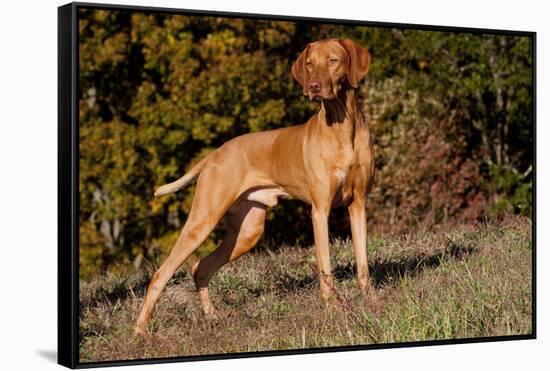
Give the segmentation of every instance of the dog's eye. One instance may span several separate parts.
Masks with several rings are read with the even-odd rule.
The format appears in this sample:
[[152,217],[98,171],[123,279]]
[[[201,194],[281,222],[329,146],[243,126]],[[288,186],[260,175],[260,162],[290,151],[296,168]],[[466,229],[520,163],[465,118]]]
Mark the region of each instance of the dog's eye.
[[312,62],[310,61],[306,61],[306,66],[311,66],[312,64]]
[[329,60],[329,64],[336,64],[338,61],[338,59],[334,58],[330,58]]

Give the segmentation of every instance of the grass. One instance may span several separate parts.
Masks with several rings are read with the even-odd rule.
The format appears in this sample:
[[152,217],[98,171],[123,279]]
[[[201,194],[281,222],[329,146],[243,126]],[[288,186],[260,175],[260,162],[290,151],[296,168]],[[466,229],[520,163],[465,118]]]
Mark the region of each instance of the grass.
[[532,249],[531,220],[520,217],[510,217],[504,221],[468,226],[418,226],[409,233],[369,241],[370,274],[375,288],[373,297],[365,298],[360,292],[354,276],[354,260],[350,241],[334,240],[331,247],[332,268],[336,279],[336,293],[330,310],[326,310],[320,298],[313,247],[283,247],[275,251],[265,248],[248,254],[239,260],[222,268],[210,283],[211,294],[219,315],[217,319],[209,321],[202,316],[187,265],[180,269],[169,283],[156,307],[151,325],[153,336],[144,339],[133,335],[133,324],[143,301],[143,295],[151,273],[140,272],[111,274],[80,285],[80,361],[84,362],[303,348],[526,334],[532,333],[532,292],[531,279]]

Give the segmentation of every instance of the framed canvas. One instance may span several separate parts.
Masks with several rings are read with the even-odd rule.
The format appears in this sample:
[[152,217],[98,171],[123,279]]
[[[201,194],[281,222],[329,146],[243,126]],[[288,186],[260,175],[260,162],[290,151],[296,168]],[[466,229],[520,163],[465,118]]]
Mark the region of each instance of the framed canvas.
[[132,6],[73,3],[58,7],[58,363],[73,368],[342,351],[526,339],[536,338],[535,255],[535,66],[536,36],[534,32],[421,25]]

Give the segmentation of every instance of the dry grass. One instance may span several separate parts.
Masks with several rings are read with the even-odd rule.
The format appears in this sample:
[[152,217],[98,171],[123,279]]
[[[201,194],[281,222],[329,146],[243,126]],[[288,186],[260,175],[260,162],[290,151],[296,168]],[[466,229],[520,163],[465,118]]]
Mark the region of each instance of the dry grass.
[[152,323],[153,336],[144,339],[134,336],[132,327],[143,300],[143,295],[150,273],[117,274],[99,278],[92,282],[81,282],[80,358],[82,362],[303,348],[505,335],[529,334],[532,330],[532,311],[531,262],[532,257],[531,220],[518,217],[511,217],[503,222],[458,227],[420,226],[410,233],[383,239],[372,239],[369,244],[369,260],[376,296],[365,299],[358,290],[354,274],[354,262],[350,241],[334,241],[331,250],[332,265],[337,283],[337,294],[330,312],[325,309],[320,298],[312,248],[284,247],[275,252],[265,248],[224,267],[209,284],[220,317],[210,322],[201,315],[187,267],[179,271],[167,287],[156,307]]

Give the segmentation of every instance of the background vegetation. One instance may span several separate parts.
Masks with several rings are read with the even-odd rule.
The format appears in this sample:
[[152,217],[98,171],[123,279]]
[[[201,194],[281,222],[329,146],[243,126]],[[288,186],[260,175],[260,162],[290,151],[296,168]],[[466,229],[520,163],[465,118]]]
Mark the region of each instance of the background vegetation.
[[[82,11],[80,17],[80,275],[88,281],[100,273],[151,266],[172,247],[191,205],[193,187],[174,195],[157,199],[152,197],[154,187],[174,180],[202,156],[239,134],[301,123],[316,111],[317,104],[308,102],[290,75],[290,65],[308,42],[327,37],[349,37],[368,47],[372,55],[372,67],[360,90],[365,114],[374,134],[377,174],[367,209],[371,236],[403,231],[418,222],[451,224],[472,223],[510,213],[532,215],[532,44],[528,37],[488,35],[271,21],[266,21],[115,11]],[[265,239],[273,249],[285,243],[311,244],[312,230],[308,206],[295,201],[283,203],[270,213]],[[335,237],[345,238],[349,232],[345,210],[334,210],[330,228]],[[217,231],[203,247],[203,252],[216,246],[220,236]]]

